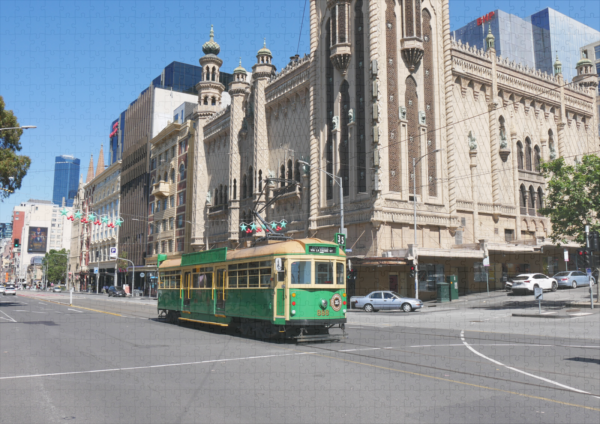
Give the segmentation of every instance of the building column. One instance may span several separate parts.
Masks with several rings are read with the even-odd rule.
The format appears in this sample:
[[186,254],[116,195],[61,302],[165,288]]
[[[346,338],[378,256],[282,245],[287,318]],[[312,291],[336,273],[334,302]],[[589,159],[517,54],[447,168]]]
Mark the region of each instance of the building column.
[[472,191],[473,207],[473,242],[477,242],[479,235],[478,237],[479,220],[478,207],[479,191],[478,189],[479,185],[477,179],[476,171],[477,165],[477,150],[472,150],[469,152],[470,160],[471,184]]
[[444,65],[445,106],[446,118],[446,147],[447,151],[448,183],[449,213],[452,217],[456,215],[456,167],[455,163],[456,159],[454,127],[454,111],[453,92],[454,84],[452,70],[452,63],[450,23],[449,0],[443,0],[442,7],[443,33]]

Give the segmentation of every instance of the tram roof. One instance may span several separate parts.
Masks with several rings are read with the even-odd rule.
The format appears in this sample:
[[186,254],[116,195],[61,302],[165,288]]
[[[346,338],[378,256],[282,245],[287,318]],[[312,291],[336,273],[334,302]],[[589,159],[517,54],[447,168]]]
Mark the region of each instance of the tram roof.
[[[307,238],[303,239],[295,239],[263,245],[253,247],[230,251],[227,252],[227,260],[237,260],[246,258],[284,254],[306,254],[306,245],[311,244],[328,245],[337,246],[335,243],[326,241],[316,238]],[[345,253],[340,250],[340,255],[345,257]]]
[[[315,238],[306,238],[304,239],[294,239],[259,245],[253,247],[243,248],[235,250],[228,250],[224,248],[215,249],[204,252],[198,252],[184,255],[182,258],[172,259],[167,259],[160,264],[160,269],[177,268],[181,266],[187,266],[240,260],[248,258],[270,256],[274,255],[307,254],[306,245],[337,246],[335,243]],[[342,249],[338,249],[339,256],[346,256]]]

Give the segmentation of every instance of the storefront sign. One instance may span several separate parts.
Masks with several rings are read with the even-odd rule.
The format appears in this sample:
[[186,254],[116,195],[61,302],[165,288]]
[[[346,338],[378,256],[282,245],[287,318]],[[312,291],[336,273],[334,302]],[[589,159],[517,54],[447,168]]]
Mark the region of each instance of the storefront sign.
[[564,252],[564,260],[565,262],[569,262],[569,253],[567,249],[565,249]]
[[495,16],[495,12],[491,12],[477,19],[477,25],[480,26],[483,24],[488,22],[489,21]]

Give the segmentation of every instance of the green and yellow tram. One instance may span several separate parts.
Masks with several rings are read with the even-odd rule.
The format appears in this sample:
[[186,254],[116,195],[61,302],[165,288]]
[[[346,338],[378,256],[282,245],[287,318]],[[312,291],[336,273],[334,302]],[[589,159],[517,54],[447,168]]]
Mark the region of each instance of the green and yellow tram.
[[243,335],[264,338],[277,336],[305,340],[324,340],[340,338],[329,335],[329,329],[338,325],[343,331],[346,320],[346,255],[336,244],[313,238],[279,241],[267,241],[253,247],[229,251],[223,248],[183,255],[181,259],[172,259],[161,262],[159,269],[158,312],[169,322],[188,321],[221,326],[233,326],[238,328]]

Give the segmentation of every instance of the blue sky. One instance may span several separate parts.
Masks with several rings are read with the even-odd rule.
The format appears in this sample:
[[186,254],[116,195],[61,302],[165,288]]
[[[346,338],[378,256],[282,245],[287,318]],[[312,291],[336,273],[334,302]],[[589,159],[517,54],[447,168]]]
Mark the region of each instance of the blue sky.
[[[12,207],[31,198],[50,200],[53,194],[54,157],[61,154],[71,154],[81,159],[82,173],[85,177],[91,153],[97,158],[101,143],[107,144],[110,124],[168,64],[174,61],[197,64],[202,54],[201,45],[207,41],[211,23],[215,26],[215,39],[220,45],[224,72],[232,72],[241,57],[246,68],[250,69],[265,37],[274,55],[274,63],[280,70],[298,50],[301,55],[309,50],[309,0],[122,1],[54,1],[0,0],[0,92],[9,108],[15,112],[21,125],[38,125],[37,129],[26,131],[22,137],[23,154],[31,156],[33,163],[21,190],[0,204],[0,222],[10,222]],[[600,0],[566,1],[495,1],[451,0],[451,27],[455,29],[492,10],[499,9],[524,17],[547,7],[551,7],[600,31]],[[300,29],[305,3],[307,8],[301,33]]]

